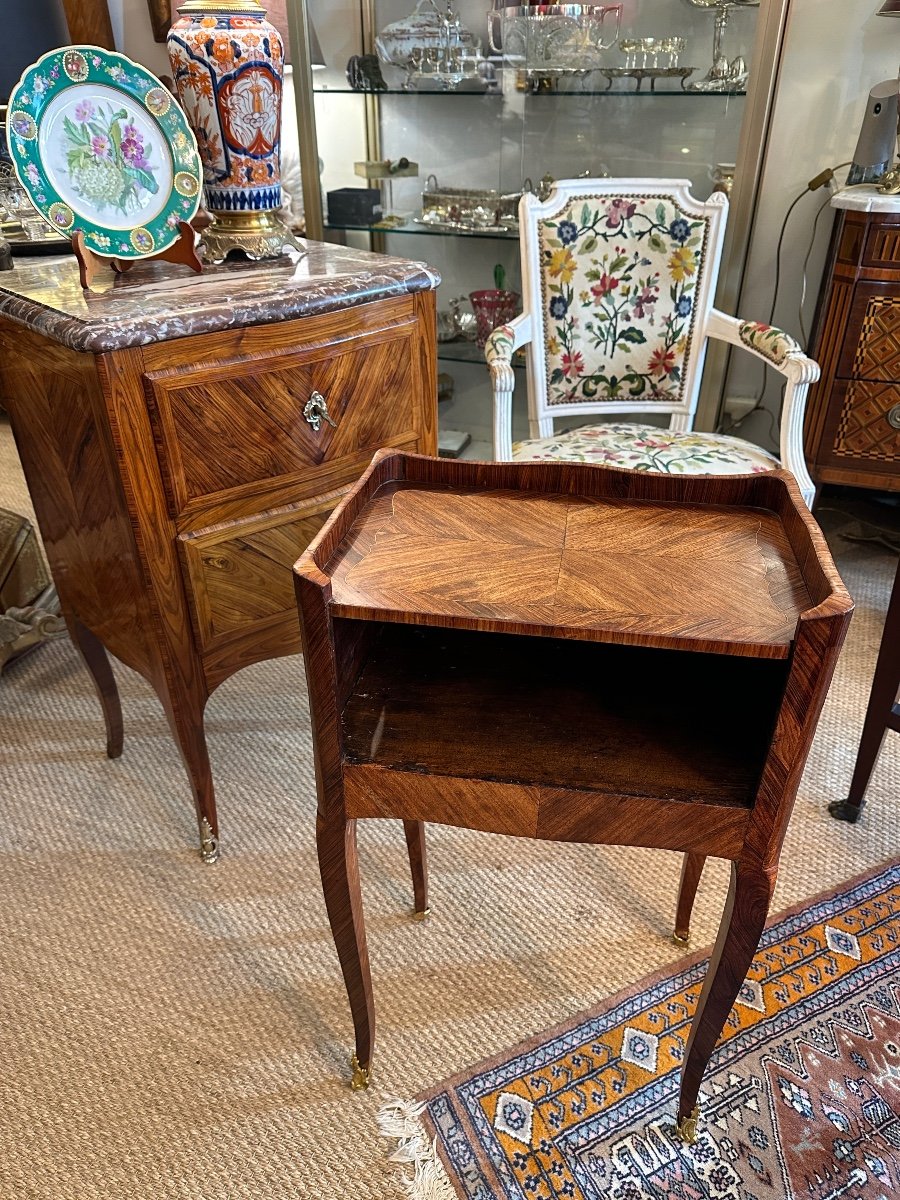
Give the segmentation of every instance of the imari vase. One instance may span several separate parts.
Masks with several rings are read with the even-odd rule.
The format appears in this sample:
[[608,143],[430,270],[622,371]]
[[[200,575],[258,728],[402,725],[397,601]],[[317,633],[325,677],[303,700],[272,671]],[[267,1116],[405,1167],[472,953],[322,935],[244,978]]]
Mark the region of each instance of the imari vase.
[[277,257],[293,238],[277,214],[281,206],[280,145],[284,55],[282,38],[256,0],[188,0],[178,8],[179,17],[168,34],[168,51],[178,93],[197,139],[204,170],[207,205],[216,222],[204,233],[207,259],[222,261],[231,250],[242,250],[250,259]]

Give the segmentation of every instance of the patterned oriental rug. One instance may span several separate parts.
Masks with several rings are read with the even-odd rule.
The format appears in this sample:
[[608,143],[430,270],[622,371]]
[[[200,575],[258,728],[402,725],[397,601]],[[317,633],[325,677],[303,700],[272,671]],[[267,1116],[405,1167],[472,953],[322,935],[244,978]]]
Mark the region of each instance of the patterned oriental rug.
[[675,1134],[674,1121],[679,1072],[686,1036],[705,972],[707,950],[609,1000],[568,1025],[535,1038],[436,1087],[414,1105],[388,1104],[379,1119],[383,1134],[399,1139],[397,1154],[412,1197],[478,1200],[833,1200],[892,1200],[900,1195],[900,864],[893,864],[780,916],[769,928],[710,1065],[701,1094],[701,1128],[696,1144],[688,1148]]

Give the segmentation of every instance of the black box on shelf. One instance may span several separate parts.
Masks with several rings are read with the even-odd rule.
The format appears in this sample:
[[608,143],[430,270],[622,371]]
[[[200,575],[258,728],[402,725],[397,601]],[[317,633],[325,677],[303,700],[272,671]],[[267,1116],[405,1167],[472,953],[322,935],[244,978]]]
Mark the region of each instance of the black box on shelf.
[[347,187],[327,192],[328,218],[330,225],[341,225],[366,226],[380,221],[383,216],[383,209],[380,190],[373,188],[355,188]]

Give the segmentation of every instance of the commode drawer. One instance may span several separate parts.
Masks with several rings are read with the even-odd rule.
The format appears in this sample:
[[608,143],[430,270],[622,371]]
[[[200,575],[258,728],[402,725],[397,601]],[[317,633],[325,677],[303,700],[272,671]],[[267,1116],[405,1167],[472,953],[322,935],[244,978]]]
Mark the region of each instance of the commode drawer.
[[881,472],[896,472],[900,467],[900,384],[886,384],[862,380],[838,381],[832,394],[830,428],[826,428],[823,443],[832,447],[821,459],[823,464],[852,465]]
[[876,380],[891,383],[900,383],[900,298],[882,284],[859,283],[855,289],[837,371],[839,378]]
[[330,340],[319,339],[316,320],[291,323],[303,342],[266,348],[259,356],[246,353],[248,338],[241,341],[241,356],[215,365],[146,372],[145,384],[171,516],[188,518],[188,527],[218,523],[223,517],[242,516],[288,502],[329,492],[360,472],[374,451],[382,445],[414,445],[422,417],[418,326],[405,300],[386,313],[381,328],[363,329],[354,337],[354,313],[348,313],[338,338],[333,319],[326,328]]
[[177,539],[185,583],[190,596],[194,634],[202,656],[225,648],[230,656],[238,651],[244,664],[274,655],[297,652],[300,648],[299,628],[293,582],[293,565],[320,529],[347,488],[283,510],[183,535]]

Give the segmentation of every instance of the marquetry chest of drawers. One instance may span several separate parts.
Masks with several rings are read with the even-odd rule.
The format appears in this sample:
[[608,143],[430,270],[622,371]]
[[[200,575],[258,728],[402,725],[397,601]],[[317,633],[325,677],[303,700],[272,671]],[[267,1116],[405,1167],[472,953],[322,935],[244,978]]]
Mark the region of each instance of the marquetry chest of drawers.
[[245,665],[301,649],[291,568],[340,498],[356,481],[379,446],[436,453],[435,274],[421,264],[310,242],[308,254],[271,263],[228,265],[189,278],[176,267],[145,264],[92,293],[82,293],[74,259],[27,261],[0,279],[0,382],[68,627],[94,677],[106,716],[109,754],[122,752],[119,702],[104,648],[148,679],[162,702],[191,780],[205,858],[216,858],[219,828],[202,720],[207,698],[220,683]]
[[[839,210],[819,306],[811,355],[823,366],[821,379],[810,391],[807,410],[805,445],[810,471],[817,484],[836,483],[887,490],[900,490],[900,197],[883,197],[852,192],[835,196],[833,203]],[[877,206],[880,211],[861,211],[843,205]]]

